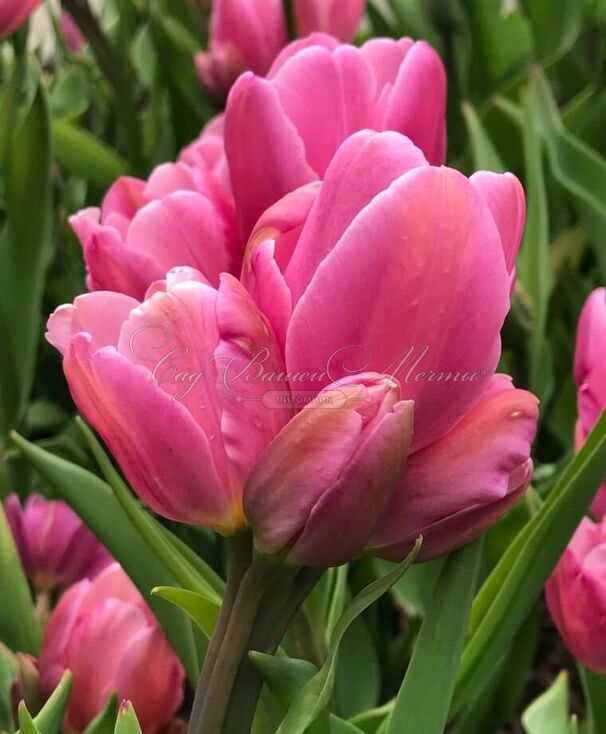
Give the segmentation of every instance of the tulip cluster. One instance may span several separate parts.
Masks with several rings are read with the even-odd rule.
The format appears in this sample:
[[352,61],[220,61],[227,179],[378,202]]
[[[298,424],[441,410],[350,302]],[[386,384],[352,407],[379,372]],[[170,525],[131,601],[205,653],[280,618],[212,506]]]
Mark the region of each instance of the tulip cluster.
[[[587,518],[582,521],[546,586],[546,600],[553,620],[568,648],[586,666],[599,673],[606,673],[606,644],[603,629],[603,622],[606,611],[604,604],[606,597],[606,485],[602,485],[592,503],[591,510],[600,521],[596,523]],[[606,288],[598,288],[587,299],[579,321],[574,367],[574,375],[578,390],[577,397],[578,417],[574,439],[578,449],[582,446],[606,405]]]
[[[287,43],[287,21],[282,0],[214,0],[211,13],[209,46],[207,52],[197,54],[195,61],[199,77],[203,85],[219,97],[226,93],[232,84],[241,73],[248,70],[261,75],[268,71],[274,59]],[[327,32],[345,43],[353,40],[365,12],[366,0],[295,0],[294,11],[298,36],[306,36],[315,31]]]
[[[537,427],[538,399],[496,371],[501,351],[500,332],[507,314],[525,217],[524,193],[515,175],[479,172],[469,177],[444,165],[446,74],[437,53],[423,41],[374,39],[358,48],[338,42],[352,37],[364,11],[364,2],[294,2],[297,26],[309,36],[287,45],[282,2],[218,2],[213,3],[209,52],[197,60],[201,78],[218,93],[231,87],[224,115],[212,120],[175,163],[162,164],[146,180],[125,177],[109,188],[100,208],[87,208],[70,218],[86,259],[89,292],[56,309],[48,321],[47,340],[62,354],[64,370],[76,407],[101,436],[137,495],[154,511],[167,518],[239,538],[253,536],[256,553],[244,575],[251,584],[259,564],[296,573],[343,564],[365,553],[400,562],[423,536],[420,561],[450,552],[480,535],[523,495],[532,477],[531,445]],[[112,566],[93,582],[82,581],[63,598],[53,616],[41,660],[42,677],[49,692],[63,669],[91,666],[99,634],[112,640],[89,675],[100,676],[95,695],[69,709],[69,725],[80,730],[108,696],[107,680],[133,701],[145,731],[155,732],[179,706],[182,675],[146,609],[115,581],[120,570]],[[226,706],[249,637],[220,645],[231,611],[226,603],[193,706],[201,732],[219,731]],[[144,689],[136,682],[153,649],[161,660],[162,679],[149,676]],[[237,621],[239,631],[255,628],[259,608],[244,600],[248,616]],[[237,607],[247,585],[226,594]]]

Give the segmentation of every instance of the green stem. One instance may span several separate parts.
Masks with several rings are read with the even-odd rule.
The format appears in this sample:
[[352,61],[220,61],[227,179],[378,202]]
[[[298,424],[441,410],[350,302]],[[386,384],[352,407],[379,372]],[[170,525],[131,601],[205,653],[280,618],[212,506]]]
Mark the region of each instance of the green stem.
[[129,159],[134,173],[142,175],[145,169],[144,157],[142,147],[142,138],[134,99],[132,77],[127,58],[112,45],[101,28],[95,15],[91,10],[87,0],[63,0],[63,6],[70,14],[89,42],[100,69],[112,87],[116,97],[116,106],[123,123],[127,143]]
[[[247,647],[248,651],[254,650],[274,654],[295,614],[322,574],[324,569],[300,568],[285,566],[273,578],[261,605]],[[222,734],[249,734],[251,728],[262,687],[262,681],[247,654],[242,658],[229,703]]]
[[227,540],[229,548],[229,566],[225,591],[220,613],[207,652],[197,687],[191,714],[189,731],[194,732],[200,718],[210,679],[214,671],[216,662],[227,628],[235,601],[244,576],[252,562],[252,539],[251,534],[248,530],[237,534]]
[[257,556],[243,578],[230,614],[222,643],[217,653],[201,706],[195,717],[190,723],[190,734],[219,734],[222,730],[232,691],[241,661],[247,651],[248,643],[262,598],[273,575],[279,567],[274,566],[261,556]]

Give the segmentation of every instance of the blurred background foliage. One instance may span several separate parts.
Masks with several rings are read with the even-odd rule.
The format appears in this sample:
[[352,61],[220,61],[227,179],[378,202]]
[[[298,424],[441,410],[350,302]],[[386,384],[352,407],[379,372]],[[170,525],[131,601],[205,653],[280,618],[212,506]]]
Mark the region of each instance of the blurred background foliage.
[[[141,508],[134,502],[128,522],[120,515],[121,509],[75,420],[58,355],[41,338],[47,313],[85,290],[81,250],[67,223],[67,216],[88,204],[98,204],[106,188],[121,174],[144,176],[157,164],[173,158],[221,108],[200,89],[191,59],[204,46],[209,10],[204,0],[108,0],[103,3],[103,26],[113,54],[108,57],[101,41],[74,55],[59,41],[49,50],[46,39],[28,56],[24,31],[0,47],[0,392],[0,495],[35,491],[63,496],[111,547],[121,533],[126,547],[113,553],[131,558],[129,574],[140,575],[151,540],[132,519]],[[577,319],[587,294],[606,277],[606,0],[371,0],[359,40],[378,35],[426,38],[442,55],[449,75],[448,162],[468,173],[480,169],[514,172],[523,180],[527,194],[528,218],[511,310],[503,334],[503,369],[542,398],[541,427],[535,446],[536,477],[525,501],[487,534],[479,579],[486,579],[546,500],[554,502],[555,479],[573,454],[576,395],[571,370]],[[547,624],[539,598],[541,581],[527,592],[518,622],[473,692],[463,695],[452,730],[458,734],[485,734],[497,731],[560,734],[577,731],[570,709],[585,717],[584,731],[604,734],[606,722],[598,708],[606,689],[600,678],[576,670]],[[394,588],[395,601],[383,598],[351,626],[341,650],[333,710],[365,732],[381,731],[386,702],[396,693],[422,619],[431,618],[438,627],[451,622],[436,606],[435,590],[444,560],[415,568]],[[344,570],[331,570],[307,604],[307,620],[323,632],[315,642],[322,656],[335,618],[349,594],[373,579],[385,564],[365,559]],[[189,546],[201,553],[210,568],[221,569],[222,548],[204,531],[175,527],[171,539],[187,557]],[[22,600],[24,646],[35,649],[37,636],[22,579],[12,574],[11,549],[2,548],[3,578]],[[8,437],[14,428],[29,440],[28,462]],[[174,580],[162,564],[146,570],[158,574],[153,585]],[[42,10],[51,26],[59,23],[58,7],[49,2]],[[97,519],[103,513],[117,520],[104,530]],[[553,682],[553,686],[522,715],[529,702]],[[556,676],[561,666],[571,669],[571,677]],[[174,635],[184,638],[193,633],[182,626]]]

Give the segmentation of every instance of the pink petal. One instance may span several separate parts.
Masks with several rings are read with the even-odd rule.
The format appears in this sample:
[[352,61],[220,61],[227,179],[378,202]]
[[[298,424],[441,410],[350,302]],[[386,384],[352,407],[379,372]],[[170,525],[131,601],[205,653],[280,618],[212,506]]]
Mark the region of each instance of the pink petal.
[[452,169],[420,167],[405,174],[379,195],[358,215],[320,266],[295,309],[287,335],[286,360],[288,371],[311,372],[328,368],[330,382],[356,371],[368,370],[395,375],[401,383],[403,398],[415,400],[415,434],[413,446],[416,450],[445,434],[482,394],[501,354],[499,333],[508,309],[509,286],[498,232],[490,212],[468,180]]
[[308,0],[295,0],[294,7],[298,32],[300,36],[305,36],[314,31],[320,31],[331,34],[343,42],[349,42],[353,39],[364,15],[366,4],[366,0]]
[[378,522],[369,547],[370,552],[394,559],[403,557],[420,533],[424,538],[420,558],[426,559],[454,549],[480,534],[512,505],[527,487],[531,477],[530,449],[536,430],[538,414],[538,401],[532,394],[510,386],[498,393],[492,390],[442,439],[409,456],[399,487],[386,511]]
[[596,365],[603,364],[606,353],[606,288],[601,287],[596,289],[591,293],[584,306],[579,321],[574,366],[574,376],[579,387],[586,382],[590,374],[595,372]]
[[392,132],[378,133],[363,131],[350,136],[339,148],[328,169],[320,191],[286,270],[286,278],[292,290],[294,304],[299,300],[320,263],[332,249],[359,212],[378,194],[404,173],[416,167],[428,165],[423,155],[407,138]]
[[304,144],[308,163],[322,177],[337,148],[347,136],[371,124],[370,114],[376,90],[376,83],[370,66],[355,48],[343,45],[332,52],[322,47],[313,46],[301,51],[283,64],[272,80],[284,110],[295,126]]
[[373,68],[378,84],[378,90],[388,84],[392,85],[395,81],[400,67],[406,55],[414,43],[411,38],[402,38],[398,40],[386,38],[372,38],[360,47],[360,51]]
[[482,196],[490,208],[500,233],[507,269],[510,274],[514,271],[516,258],[521,244],[526,212],[524,191],[519,181],[513,174],[507,173],[503,174],[481,171],[471,176],[470,180]]
[[225,143],[242,239],[245,241],[263,212],[286,194],[300,186],[316,179],[317,175],[307,162],[303,143],[295,127],[283,110],[276,89],[267,81],[244,73],[233,87],[227,103],[225,122]]
[[287,61],[301,51],[301,50],[315,46],[333,50],[340,45],[337,39],[325,33],[315,32],[304,38],[300,38],[288,44],[278,55],[275,59],[269,71],[266,75],[268,79],[272,79]]
[[79,332],[86,332],[90,334],[92,339],[91,345],[95,350],[104,346],[117,345],[122,324],[130,312],[139,305],[136,300],[121,293],[99,291],[78,296],[72,304],[59,306],[49,318],[47,325],[46,340],[64,355],[68,350],[72,337]]
[[446,74],[442,63],[436,51],[425,42],[421,41],[414,44],[407,53],[396,78],[390,95],[382,129],[396,130],[410,137],[426,156],[430,163],[439,165],[443,162],[445,151],[445,133]]
[[[134,365],[110,346],[93,353],[88,335],[80,334],[73,338],[64,366],[74,401],[82,413],[98,431],[123,470],[128,480],[139,495],[152,509],[169,518],[193,524],[207,525],[226,532],[233,528],[237,500],[227,496],[216,472],[213,456],[206,436],[183,405],[160,388],[147,369]],[[204,466],[204,473],[200,474],[200,466]]]

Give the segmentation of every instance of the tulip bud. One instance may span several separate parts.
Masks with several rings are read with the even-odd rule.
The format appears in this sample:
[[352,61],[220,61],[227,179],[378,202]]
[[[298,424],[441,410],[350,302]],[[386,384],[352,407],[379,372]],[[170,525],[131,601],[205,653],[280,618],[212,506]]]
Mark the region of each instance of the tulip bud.
[[27,21],[29,17],[42,1],[40,0],[0,0],[0,37],[6,36],[11,34]]
[[352,559],[361,552],[401,473],[411,442],[413,414],[413,403],[399,401],[399,386],[392,379],[374,375],[358,375],[356,380],[343,380],[324,389],[286,425],[258,461],[245,487],[244,502],[246,516],[255,534],[255,543],[260,552],[283,555],[288,564],[325,566],[340,565]]
[[545,587],[547,605],[553,620],[569,650],[587,667],[600,674],[606,674],[606,631],[603,624],[606,614],[606,520],[596,523],[584,517]]
[[25,572],[38,590],[50,590],[66,587],[83,578],[93,578],[112,561],[110,554],[67,504],[60,501],[49,501],[38,495],[30,495],[23,508],[18,497],[12,493],[5,502],[6,515]]
[[76,54],[80,52],[86,44],[86,39],[71,15],[64,11],[61,15],[60,23],[61,29],[66,46],[70,52]]
[[112,564],[93,581],[83,580],[69,589],[61,598],[50,619],[45,632],[40,659],[40,674],[43,695],[49,697],[67,668],[73,673],[73,686],[64,728],[70,731],[82,731],[105,706],[110,696],[115,692],[121,697],[132,701],[144,734],[156,734],[168,723],[179,707],[183,698],[184,671],[147,605],[118,564]]
[[[606,405],[606,288],[598,288],[592,292],[585,304],[579,322],[574,367],[574,375],[578,390],[577,399],[578,418],[575,439],[577,450],[584,443]],[[602,519],[606,514],[606,484],[603,484],[596,496],[591,507],[593,513]]]
[[353,41],[365,12],[366,0],[295,0],[294,5],[298,36],[306,36],[315,31],[323,32],[331,35],[346,43]]
[[197,54],[195,61],[200,81],[212,92],[219,97],[226,93],[235,79],[244,71],[250,70],[259,75],[265,74],[278,53],[287,42],[286,23],[282,0],[214,0],[211,13],[209,47],[208,52]]

